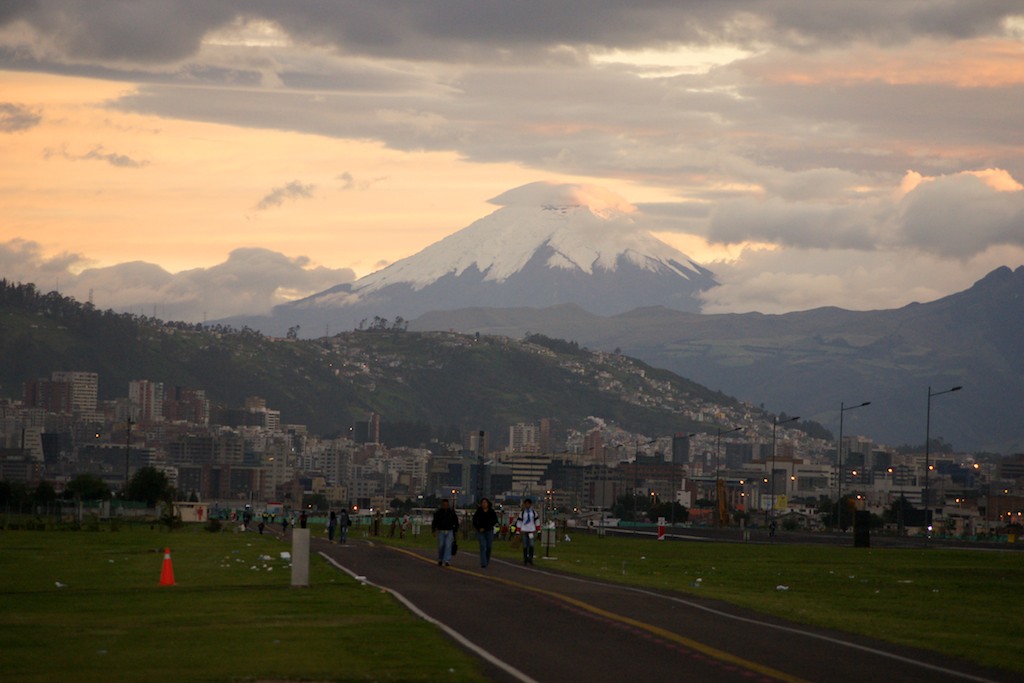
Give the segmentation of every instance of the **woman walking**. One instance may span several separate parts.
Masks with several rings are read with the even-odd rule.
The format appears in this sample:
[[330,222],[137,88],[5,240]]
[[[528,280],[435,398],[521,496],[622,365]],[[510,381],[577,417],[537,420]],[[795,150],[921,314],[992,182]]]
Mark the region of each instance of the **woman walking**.
[[486,569],[490,560],[494,536],[494,529],[498,522],[497,515],[488,498],[482,498],[473,516],[472,523],[477,532],[480,554],[480,566]]

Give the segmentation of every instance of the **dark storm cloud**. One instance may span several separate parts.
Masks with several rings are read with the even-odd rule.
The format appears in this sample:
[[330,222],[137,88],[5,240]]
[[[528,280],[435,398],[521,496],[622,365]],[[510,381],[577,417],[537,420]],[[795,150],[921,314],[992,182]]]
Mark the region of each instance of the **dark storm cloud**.
[[20,19],[51,39],[71,58],[159,63],[184,59],[196,52],[205,34],[237,20],[267,20],[280,26],[297,42],[329,46],[351,53],[418,59],[459,60],[486,53],[494,57],[565,45],[622,48],[684,42],[694,44],[772,42],[802,47],[856,40],[893,44],[919,35],[964,38],[995,31],[1005,17],[1021,12],[1018,1],[963,2],[958,0],[867,2],[835,1],[809,4],[803,0],[711,2],[703,0],[581,0],[553,3],[543,0],[436,0],[430,3],[417,0],[349,0],[291,3],[274,0],[148,0],[102,0],[86,3],[75,0],[40,0],[8,3],[0,14],[0,25]]

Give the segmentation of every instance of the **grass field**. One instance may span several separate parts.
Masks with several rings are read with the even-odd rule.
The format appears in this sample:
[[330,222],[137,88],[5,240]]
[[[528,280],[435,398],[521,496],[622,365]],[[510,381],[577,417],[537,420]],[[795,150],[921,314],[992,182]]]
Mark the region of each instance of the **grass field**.
[[[326,681],[482,681],[478,666],[429,625],[410,615],[384,593],[362,585],[312,556],[310,589],[290,589],[290,569],[279,553],[290,545],[259,534],[208,533],[195,526],[170,533],[145,526],[112,532],[0,531],[0,680],[5,681],[210,681],[303,680]],[[668,542],[574,534],[572,542],[556,544],[546,562],[539,547],[537,565],[618,582],[723,600],[772,615],[929,649],[1023,673],[1024,615],[1016,602],[1024,577],[1024,553],[994,551],[862,549],[815,546]],[[158,587],[164,546],[171,547],[177,586]],[[427,532],[416,538],[376,540],[410,546],[430,546],[434,541]],[[496,542],[495,556],[515,560],[520,556],[505,543]],[[475,555],[477,542],[472,537],[461,542],[460,554]],[[353,542],[364,533],[353,527]]]
[[[259,534],[209,533],[196,527],[168,532],[146,526],[110,532],[0,531],[0,681],[227,681],[270,680],[361,681],[483,681],[476,663],[429,625],[408,613],[386,594],[357,582],[311,555],[310,589],[291,588],[289,563],[279,557],[290,545]],[[177,586],[158,587],[165,545],[170,547]]]
[[[545,548],[538,546],[536,565],[611,581],[717,599],[797,622],[864,634],[888,641],[928,649],[995,667],[1024,672],[1024,613],[1019,604],[1020,587],[1024,585],[1024,553],[1007,551],[922,549],[863,549],[814,545],[658,542],[650,537],[639,539],[572,534],[572,542],[559,542],[549,553],[558,559],[544,561]],[[517,561],[522,557],[502,542],[495,542],[495,556]],[[417,539],[381,539],[387,542],[422,545],[434,543],[429,533]],[[460,553],[476,554],[477,543],[473,537],[460,542]]]

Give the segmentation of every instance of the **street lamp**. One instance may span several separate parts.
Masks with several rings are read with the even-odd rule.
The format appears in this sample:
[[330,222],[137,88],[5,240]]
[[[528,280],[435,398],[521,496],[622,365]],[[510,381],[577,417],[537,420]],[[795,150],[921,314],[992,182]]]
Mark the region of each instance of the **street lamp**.
[[930,460],[930,422],[931,400],[933,397],[962,390],[962,386],[956,386],[946,390],[933,393],[929,385],[927,395],[926,433],[925,452],[925,481],[924,500],[925,514],[926,534],[925,538],[927,539],[931,531],[931,526],[929,502]]
[[871,404],[869,400],[858,405],[846,407],[841,401],[839,438],[838,447],[838,493],[836,507],[836,518],[835,522],[839,522],[841,529],[842,495],[843,471],[842,458],[843,436],[843,420],[845,412],[851,410],[867,406]]
[[720,463],[721,435],[742,431],[743,426],[738,426],[731,429],[723,431],[720,426],[717,428],[716,439],[716,452],[715,469],[716,473],[715,492],[715,500],[716,504],[715,517],[715,526],[720,525],[721,510],[722,502],[721,498],[722,494],[722,485],[720,473]]
[[770,486],[769,492],[771,497],[770,508],[770,519],[774,522],[775,510],[775,500],[776,488],[774,483],[775,479],[776,438],[777,425],[798,421],[801,417],[795,416],[779,422],[777,416],[773,416],[772,447],[772,457],[771,461]]

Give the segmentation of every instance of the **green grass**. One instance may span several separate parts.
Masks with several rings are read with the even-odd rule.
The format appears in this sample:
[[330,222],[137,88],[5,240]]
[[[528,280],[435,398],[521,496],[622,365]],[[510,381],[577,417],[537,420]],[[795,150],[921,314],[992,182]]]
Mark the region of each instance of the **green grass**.
[[[1018,655],[1024,638],[1024,613],[1017,604],[1020,586],[1024,585],[1024,552],[927,549],[863,549],[810,545],[657,542],[653,540],[573,534],[571,543],[559,543],[550,552],[557,560],[541,561],[545,549],[538,544],[537,566],[633,585],[716,599],[801,623],[863,634],[896,643],[928,649],[987,665],[1024,673],[1024,659]],[[518,560],[522,556],[502,542],[495,541],[495,556]],[[477,544],[473,536],[460,542],[460,553],[476,554]],[[401,543],[426,545],[434,543],[429,532],[418,539],[406,539]]]
[[[0,533],[0,681],[233,681],[262,680],[371,681],[482,681],[478,665],[428,624],[414,617],[385,593],[358,583],[312,555],[309,589],[290,588],[290,569],[279,553],[291,547],[266,535],[208,532],[193,527],[169,533],[144,527],[111,532],[52,532],[7,531]],[[170,547],[177,586],[158,586],[165,545]]]

